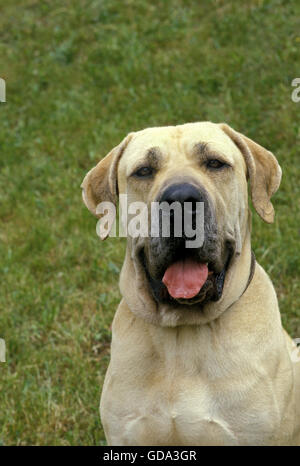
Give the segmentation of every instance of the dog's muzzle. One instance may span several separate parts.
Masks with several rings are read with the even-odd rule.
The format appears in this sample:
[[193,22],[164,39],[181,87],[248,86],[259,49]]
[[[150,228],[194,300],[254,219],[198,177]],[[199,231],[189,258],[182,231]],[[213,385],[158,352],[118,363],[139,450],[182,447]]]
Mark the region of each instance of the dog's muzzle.
[[[165,188],[157,200],[162,207],[160,212],[159,237],[151,237],[147,251],[141,252],[141,257],[152,292],[156,300],[160,302],[169,302],[184,304],[204,303],[210,300],[217,300],[221,297],[226,272],[231,254],[229,247],[224,248],[219,236],[212,202],[204,188],[191,183],[184,182],[171,184]],[[169,222],[169,236],[164,235],[163,223],[167,215]],[[201,246],[197,241],[199,225],[203,228]],[[179,207],[182,215],[178,217],[178,210],[168,208],[175,205]],[[177,234],[179,229],[182,234]]]

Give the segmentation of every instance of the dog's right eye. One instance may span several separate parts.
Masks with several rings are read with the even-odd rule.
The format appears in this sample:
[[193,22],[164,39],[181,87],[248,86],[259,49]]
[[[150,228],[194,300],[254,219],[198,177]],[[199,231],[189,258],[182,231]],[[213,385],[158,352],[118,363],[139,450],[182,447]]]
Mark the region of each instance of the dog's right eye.
[[151,167],[150,167],[144,166],[146,167],[142,167],[135,171],[132,176],[134,176],[140,178],[147,178],[151,177],[154,173],[154,169]]
[[217,170],[222,168],[228,165],[222,161],[221,161],[217,159],[211,159],[206,162],[206,165],[208,168]]

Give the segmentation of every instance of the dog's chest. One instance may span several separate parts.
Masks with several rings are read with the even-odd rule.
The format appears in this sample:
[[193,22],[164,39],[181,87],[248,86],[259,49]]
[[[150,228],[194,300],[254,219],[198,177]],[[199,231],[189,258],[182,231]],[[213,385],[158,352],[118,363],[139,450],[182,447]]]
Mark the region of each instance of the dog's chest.
[[123,440],[125,444],[156,445],[236,445],[238,441],[232,428],[217,409],[213,407],[213,403],[209,395],[202,386],[202,394],[200,390],[180,390],[169,398],[161,390],[155,390],[150,394],[136,398],[136,405],[121,421],[123,425]]
[[256,403],[254,395],[259,388],[249,376],[247,381],[244,377],[238,382],[232,379],[220,382],[209,380],[204,380],[200,377],[184,377],[183,373],[180,377],[170,377],[165,373],[163,377],[154,372],[151,385],[145,379],[132,378],[129,384],[124,385],[124,378],[115,377],[109,374],[102,397],[102,419],[110,445],[228,445],[269,444],[279,426],[279,417],[270,392],[266,387],[265,398]]
[[195,330],[187,328],[177,332],[171,329],[155,329],[155,335],[148,339],[146,332],[133,343],[129,336],[131,332],[122,333],[122,338],[115,338],[112,348],[112,357],[110,367],[107,373],[101,401],[101,417],[109,444],[116,445],[250,445],[271,444],[279,431],[282,414],[279,407],[283,404],[279,394],[278,400],[272,380],[264,369],[263,362],[260,358],[248,357],[249,351],[237,351],[236,347],[231,350],[229,345],[220,345],[221,336],[213,346],[208,330],[199,336]]
[[159,380],[151,386],[147,385],[143,388],[142,384],[135,379],[133,384],[115,393],[113,388],[117,386],[117,379],[110,383],[108,379],[102,398],[102,419],[110,444],[121,445],[223,445],[258,444],[264,443],[269,437],[274,427],[274,418],[270,417],[271,410],[265,404],[266,410],[262,411],[250,404],[245,406],[245,399],[251,398],[250,394],[246,391],[240,400],[224,392],[224,385],[222,390],[200,379],[184,378],[181,374],[181,380],[164,378]]

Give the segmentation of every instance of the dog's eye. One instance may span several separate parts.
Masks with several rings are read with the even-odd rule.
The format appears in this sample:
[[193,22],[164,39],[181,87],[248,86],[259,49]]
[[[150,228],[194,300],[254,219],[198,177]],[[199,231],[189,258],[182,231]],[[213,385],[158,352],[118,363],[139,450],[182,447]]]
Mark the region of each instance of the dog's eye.
[[206,166],[209,168],[214,169],[219,169],[224,167],[228,165],[226,163],[221,161],[217,159],[211,159],[206,162]]
[[145,166],[140,168],[136,171],[133,174],[133,176],[141,178],[146,178],[151,177],[154,173],[154,172],[153,168]]

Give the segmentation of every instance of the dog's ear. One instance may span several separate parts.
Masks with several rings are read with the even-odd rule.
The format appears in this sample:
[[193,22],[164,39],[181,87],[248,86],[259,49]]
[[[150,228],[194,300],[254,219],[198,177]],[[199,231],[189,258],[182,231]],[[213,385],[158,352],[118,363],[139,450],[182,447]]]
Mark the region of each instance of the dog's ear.
[[[119,145],[114,148],[93,168],[87,173],[81,185],[83,201],[89,210],[100,219],[102,213],[97,211],[98,204],[102,202],[110,202],[116,205],[118,196],[117,171],[119,161],[134,133],[129,133],[122,141]],[[109,232],[108,233],[100,239],[105,239]]]
[[225,123],[221,123],[220,126],[223,130],[233,141],[243,154],[247,167],[250,184],[252,202],[257,212],[265,222],[270,223],[274,222],[274,209],[270,200],[272,196],[277,190],[280,184],[282,172],[275,156],[269,151],[252,140],[242,134],[237,132]]

